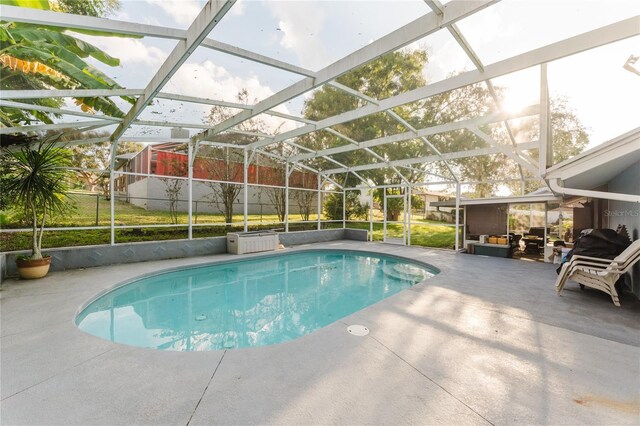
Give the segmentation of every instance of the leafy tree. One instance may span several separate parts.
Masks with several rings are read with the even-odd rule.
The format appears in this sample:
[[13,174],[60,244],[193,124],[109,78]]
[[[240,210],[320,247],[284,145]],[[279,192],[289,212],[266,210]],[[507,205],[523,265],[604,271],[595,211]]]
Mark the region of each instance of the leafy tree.
[[206,156],[212,156],[223,160],[222,166],[219,162],[207,161],[211,164],[207,167],[209,179],[217,180],[220,182],[209,182],[205,183],[212,189],[211,201],[224,216],[226,224],[230,224],[233,220],[233,207],[243,187],[236,183],[229,183],[242,179],[243,169],[241,165],[244,160],[243,155],[237,150],[229,148],[224,148],[202,147],[202,153]]
[[[110,149],[111,145],[108,141],[101,143],[77,145],[71,148],[72,156],[72,164],[76,167],[87,170],[77,170],[77,177],[83,184],[86,189],[93,192],[99,189],[106,195],[108,195],[108,187],[109,177],[107,173],[97,171],[108,169],[110,162]],[[142,149],[141,145],[133,142],[119,141],[117,148],[116,155],[122,155],[128,153],[135,153]],[[108,135],[108,133],[102,132],[85,132],[82,137],[91,138]],[[66,139],[71,140],[77,139],[79,135],[75,134],[63,135],[62,140]]]
[[301,218],[304,221],[308,221],[311,214],[313,201],[315,200],[316,195],[313,191],[293,190],[292,195],[298,206]]
[[[426,85],[422,71],[428,60],[426,53],[421,51],[402,51],[388,54],[340,77],[338,82],[376,99],[383,99]],[[396,108],[394,112],[414,127],[419,129],[484,115],[495,110],[495,101],[484,84],[474,84]],[[402,184],[404,180],[414,183],[423,181],[428,171],[451,177],[450,166],[460,180],[469,181],[497,180],[518,176],[517,166],[503,153],[455,160],[414,166],[411,170],[386,168],[361,172],[362,176],[378,184]],[[587,136],[584,127],[562,99],[554,99],[552,103],[552,126],[554,138],[554,161],[557,162],[581,152],[587,144]],[[319,120],[364,106],[367,102],[352,96],[331,86],[326,86],[316,92],[305,102],[304,117],[314,120]],[[352,139],[362,141],[407,131],[388,114],[376,114],[332,127]],[[441,153],[469,150],[486,147],[487,143],[467,129],[442,133],[427,138]],[[373,148],[376,154],[386,160],[394,160],[435,154],[423,141],[417,139],[380,146]],[[344,140],[324,130],[298,138],[297,143],[315,150],[344,145]],[[357,150],[331,156],[347,166],[381,161],[363,150]],[[500,143],[509,144],[506,133],[500,125],[482,126],[483,131]],[[487,182],[473,185],[473,196],[490,197],[497,190],[498,184]],[[397,218],[402,202],[391,200],[388,206],[389,219]],[[537,137],[535,124],[527,123],[519,132],[533,140]],[[322,159],[315,159],[313,165],[321,169],[336,167]],[[348,187],[356,183],[354,175],[350,175],[346,180]],[[381,203],[383,191],[375,191],[375,198]],[[502,96],[502,89],[496,87],[497,97]]]
[[[422,72],[428,60],[426,52],[417,50],[394,52],[386,55],[338,78],[338,82],[375,99],[385,99],[424,86],[426,82]],[[305,118],[319,120],[367,105],[367,102],[330,86],[324,86],[305,102],[304,111]],[[388,114],[375,114],[333,127],[352,140],[361,141],[387,136],[406,131],[404,127]],[[379,146],[371,149],[379,156],[387,160],[398,160],[427,154],[428,149],[421,140],[410,140],[394,144]],[[376,184],[402,184],[406,178],[409,182],[419,182],[424,179],[425,173],[414,170],[409,171],[387,168],[361,172],[363,177],[371,180]],[[344,145],[344,140],[327,131],[319,131],[312,135],[299,138],[298,143],[315,150]],[[358,150],[332,156],[338,161],[348,166],[371,162],[375,159],[374,155],[363,150]],[[394,112],[411,124],[416,124],[416,111],[422,107],[422,103],[395,107]],[[318,158],[313,165],[319,168],[336,167]],[[356,177],[350,174],[345,179],[346,186],[352,186],[358,182]],[[380,201],[381,192],[377,191],[375,197]],[[397,216],[398,211],[393,211],[391,216]],[[393,202],[389,207],[394,210]]]
[[51,0],[50,2],[51,9],[67,13],[82,15],[98,17],[111,15],[120,8],[120,0]]
[[[231,223],[233,219],[233,206],[242,189],[241,185],[230,183],[239,181],[244,171],[238,164],[244,164],[244,158],[238,150],[232,150],[227,148],[204,147],[200,148],[201,155],[225,160],[223,169],[209,167],[207,177],[212,180],[217,180],[222,182],[207,182],[212,191],[212,199],[224,215],[226,223]],[[241,146],[257,141],[259,137],[251,134],[229,133],[218,136],[217,142],[233,143]],[[212,106],[207,121],[213,125],[221,122],[238,113],[231,108],[219,106]],[[262,119],[255,117],[240,124],[236,128],[241,131],[253,133],[267,133],[267,125]],[[252,103],[247,89],[243,88],[236,96],[237,102],[247,105],[258,102],[254,98]]]
[[[427,62],[427,54],[422,51],[407,52],[403,51],[388,54],[338,78],[338,82],[375,99],[382,99],[393,96],[424,86],[426,82],[422,74],[422,70]],[[364,106],[368,102],[352,96],[331,86],[324,86],[305,102],[303,113],[306,119],[319,120]],[[352,140],[362,141],[387,136],[407,130],[388,114],[375,114],[333,127]],[[372,150],[380,156],[390,160],[400,159],[404,155],[413,151],[419,153],[424,152],[424,143],[416,141],[408,141],[397,144],[376,147]],[[314,149],[323,149],[343,145],[345,141],[325,130],[300,139],[299,143]],[[372,154],[359,150],[333,156],[335,159],[347,165],[353,165],[372,161]],[[363,172],[364,176],[379,184],[386,182],[401,182],[401,178],[392,170],[384,169]],[[396,113],[409,122],[414,121],[412,106],[402,106],[394,109]],[[410,176],[418,182],[422,176]],[[318,160],[320,167],[329,165]],[[355,179],[352,175],[347,179]]]
[[[167,197],[169,204],[170,219],[172,224],[178,224],[178,205],[180,193],[185,182],[183,179],[171,178],[160,178],[165,187],[165,194]],[[188,173],[188,165],[184,162],[176,158],[172,158],[168,160],[164,160],[165,164],[164,165],[169,175],[183,177]]]
[[[356,191],[348,191],[345,197],[346,201],[345,220],[350,220],[354,218],[367,219],[368,217],[369,208],[368,204],[361,204],[358,192]],[[325,197],[324,210],[326,217],[330,220],[343,220],[343,195],[340,193],[331,193]]]
[[[87,89],[102,89],[121,88],[118,84],[103,73],[86,62],[85,58],[91,57],[106,65],[117,66],[120,62],[95,46],[66,33],[66,29],[39,25],[8,22],[0,22],[0,67],[2,74],[0,81],[0,90]],[[54,114],[30,110],[0,107],[0,123],[8,127],[29,124],[35,121],[50,123]],[[68,0],[57,3],[61,10],[73,10],[77,13],[85,13],[93,16],[113,9],[118,3],[110,0]],[[86,112],[98,111],[116,117],[123,117],[124,114],[109,97],[78,98],[74,101]],[[45,0],[0,0],[0,4],[23,6],[49,10],[51,5]],[[46,99],[24,100],[24,102],[49,107],[59,107],[63,105],[63,99]],[[135,99],[128,97],[122,98],[133,104]],[[88,32],[80,30],[73,30],[77,32]],[[93,34],[108,35],[94,32]]]
[[[551,98],[550,124],[551,126],[551,134],[553,146],[553,164],[557,164],[579,154],[585,150],[589,143],[589,138],[586,127],[582,123],[572,108],[568,104],[566,97]],[[536,140],[539,136],[539,127],[537,121],[533,121],[526,124],[526,126],[520,130],[528,140]],[[542,183],[539,181],[525,181],[525,193],[531,192],[541,187]],[[510,189],[515,193],[520,193],[520,183],[509,183]],[[533,158],[537,159],[537,152],[533,152]]]
[[[261,188],[264,192],[276,211],[279,222],[285,222],[287,192],[285,188],[280,186],[285,185],[286,179],[286,164],[275,160],[269,160],[269,166],[272,170],[269,185],[279,185]],[[266,151],[281,157],[287,157],[286,146],[281,143],[274,146],[266,147]]]

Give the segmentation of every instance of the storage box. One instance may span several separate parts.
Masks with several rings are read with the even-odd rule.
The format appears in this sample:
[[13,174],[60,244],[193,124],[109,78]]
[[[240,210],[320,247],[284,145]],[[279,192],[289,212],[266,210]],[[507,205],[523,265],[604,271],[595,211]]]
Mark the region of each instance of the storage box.
[[496,237],[489,237],[488,239],[488,243],[491,244],[497,244],[498,242],[498,238]]
[[510,246],[508,245],[481,244],[477,244],[474,249],[476,255],[481,255],[497,257],[503,257],[505,258],[510,257]]
[[497,238],[497,244],[504,244],[502,245],[508,244],[508,239],[505,237],[501,237]]
[[266,251],[273,251],[278,249],[279,243],[278,233],[266,231],[257,231],[259,232],[235,233],[227,233],[227,249],[228,253],[237,254],[242,254]]

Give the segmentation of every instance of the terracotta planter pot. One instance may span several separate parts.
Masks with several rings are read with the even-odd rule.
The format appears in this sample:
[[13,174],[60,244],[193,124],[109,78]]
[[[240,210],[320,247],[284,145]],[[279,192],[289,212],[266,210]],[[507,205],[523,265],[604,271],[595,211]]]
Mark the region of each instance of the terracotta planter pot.
[[52,260],[49,256],[42,259],[17,259],[16,262],[19,274],[22,279],[34,279],[41,278],[47,275]]

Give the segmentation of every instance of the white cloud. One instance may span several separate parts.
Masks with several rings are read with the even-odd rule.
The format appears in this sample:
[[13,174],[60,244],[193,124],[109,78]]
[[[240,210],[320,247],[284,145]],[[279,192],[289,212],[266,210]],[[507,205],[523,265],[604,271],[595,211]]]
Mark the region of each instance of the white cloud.
[[279,21],[278,27],[282,35],[280,39],[280,45],[294,52],[299,59],[301,66],[315,70],[327,65],[329,55],[320,37],[320,32],[324,29],[325,17],[325,12],[321,6],[315,3],[305,2],[269,2],[266,3],[272,14]]
[[[250,103],[255,99],[259,101],[273,95],[273,90],[260,82],[258,78],[254,76],[243,78],[232,75],[223,67],[217,65],[209,60],[202,63],[185,63],[172,78],[165,88],[166,92],[179,93],[184,95],[201,97],[232,102],[237,102],[236,94],[246,88],[250,96]],[[264,120],[268,127],[273,130],[279,127],[283,121],[278,118],[264,115]],[[279,130],[284,131],[294,127],[292,123],[286,122]],[[201,108],[204,117],[211,107],[204,104]],[[194,122],[194,117],[185,117],[184,121]],[[280,107],[279,111],[288,113],[286,107]]]
[[114,57],[119,58],[123,67],[131,65],[145,65],[151,67],[157,67],[164,62],[168,54],[158,47],[145,45],[140,39],[124,38],[99,37],[81,35],[77,36],[103,50],[110,55]]
[[244,15],[245,10],[246,6],[246,3],[241,0],[235,3],[228,13],[228,16],[240,16]]
[[145,0],[150,4],[160,7],[167,15],[174,19],[177,23],[185,25],[190,25],[201,10],[203,6],[202,2],[197,0]]

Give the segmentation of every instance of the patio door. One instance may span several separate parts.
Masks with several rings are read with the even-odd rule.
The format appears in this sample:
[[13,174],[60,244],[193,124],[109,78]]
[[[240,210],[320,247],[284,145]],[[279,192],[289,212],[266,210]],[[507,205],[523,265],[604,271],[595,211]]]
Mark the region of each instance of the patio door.
[[408,225],[407,221],[408,215],[407,191],[401,191],[404,193],[398,194],[388,194],[385,188],[383,200],[383,242],[388,243],[404,245],[408,245]]

